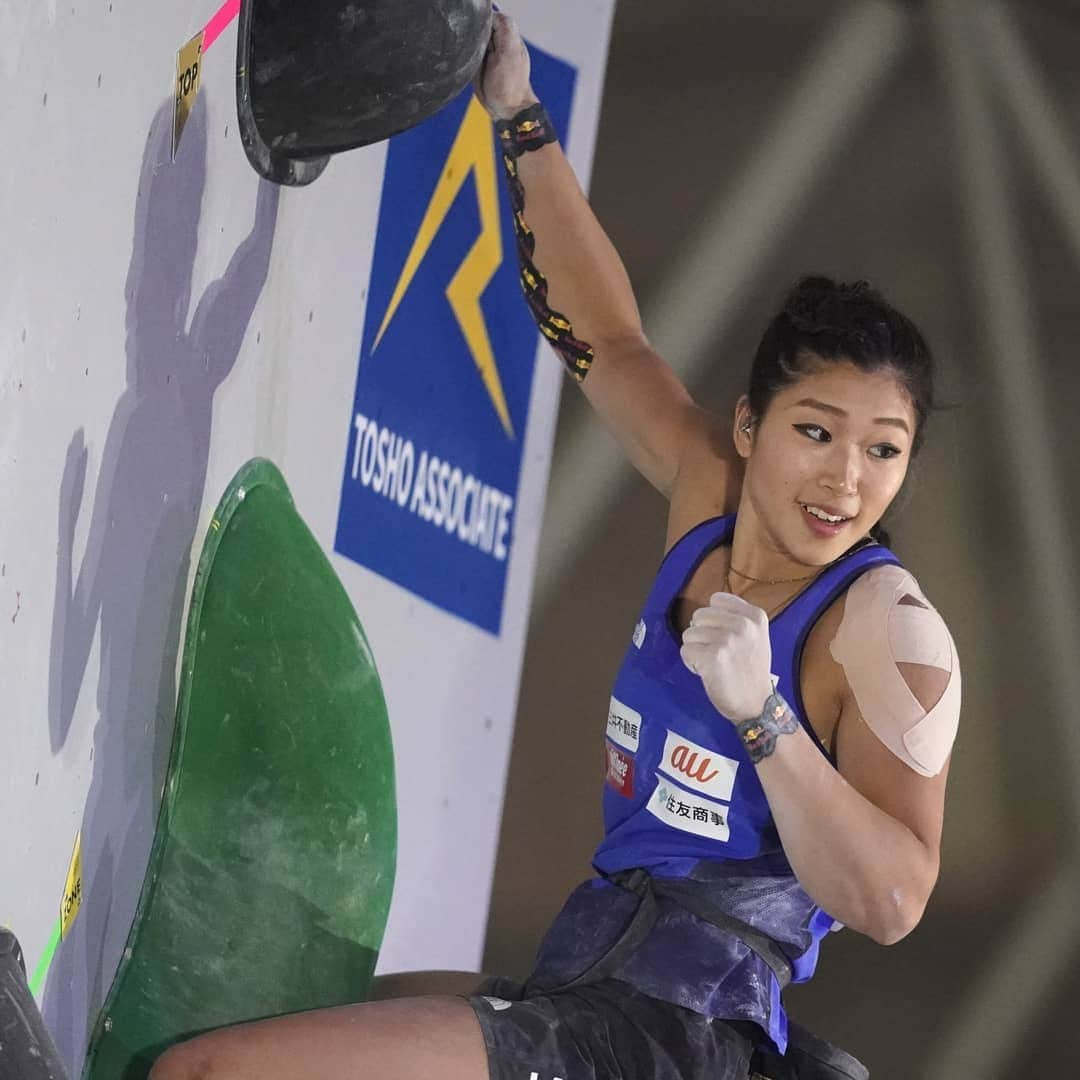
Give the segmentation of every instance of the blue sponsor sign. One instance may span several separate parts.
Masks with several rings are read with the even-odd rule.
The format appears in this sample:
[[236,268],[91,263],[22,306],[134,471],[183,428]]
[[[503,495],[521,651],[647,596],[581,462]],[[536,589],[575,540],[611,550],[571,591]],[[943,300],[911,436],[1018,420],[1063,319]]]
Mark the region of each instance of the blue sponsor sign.
[[[512,211],[491,122],[469,89],[432,119],[390,140],[343,478],[334,550],[494,635],[500,631],[538,336],[520,289]],[[570,65],[533,48],[533,84],[565,143],[577,72]]]

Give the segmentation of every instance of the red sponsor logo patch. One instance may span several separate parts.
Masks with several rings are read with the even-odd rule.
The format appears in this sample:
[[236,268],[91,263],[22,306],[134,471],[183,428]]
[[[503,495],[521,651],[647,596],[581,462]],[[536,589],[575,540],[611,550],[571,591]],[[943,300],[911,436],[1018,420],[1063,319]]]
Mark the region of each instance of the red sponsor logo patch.
[[739,763],[716,750],[699,745],[686,738],[668,730],[660,767],[666,773],[681,783],[714,799],[731,802],[734,785]]
[[633,758],[609,742],[605,743],[607,764],[606,771],[606,784],[623,797],[633,797],[634,762]]
[[673,748],[669,760],[669,765],[672,770],[681,773],[690,778],[699,781],[703,784],[707,784],[719,774],[719,770],[712,767],[712,758],[704,755],[700,757],[697,751],[686,745],[679,743]]

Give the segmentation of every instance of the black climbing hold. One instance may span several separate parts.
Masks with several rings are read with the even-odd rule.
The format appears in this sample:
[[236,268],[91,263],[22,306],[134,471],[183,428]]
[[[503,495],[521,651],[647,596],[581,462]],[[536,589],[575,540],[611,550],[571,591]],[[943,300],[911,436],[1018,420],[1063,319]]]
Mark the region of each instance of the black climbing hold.
[[23,957],[18,941],[9,930],[0,927],[0,1080],[66,1080],[66,1074],[55,1046],[44,1024],[37,1006],[28,988]]
[[476,75],[488,44],[492,14],[490,0],[242,0],[238,38],[237,95],[239,121],[247,157],[262,177],[284,184],[303,185],[318,178],[332,154],[382,140],[422,122],[455,97]]

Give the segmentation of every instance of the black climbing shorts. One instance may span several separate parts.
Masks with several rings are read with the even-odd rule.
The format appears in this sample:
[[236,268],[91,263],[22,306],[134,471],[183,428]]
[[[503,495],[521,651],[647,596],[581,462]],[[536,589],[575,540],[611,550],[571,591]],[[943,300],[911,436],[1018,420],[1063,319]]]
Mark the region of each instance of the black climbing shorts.
[[612,978],[556,991],[524,994],[520,984],[494,977],[469,999],[484,1033],[491,1080],[758,1080],[868,1080],[868,1070],[850,1054],[790,1022],[788,1049],[782,1057],[769,1049],[771,1043],[756,1024],[743,1021],[712,1019],[687,1009],[643,995],[628,984]]
[[488,1056],[490,1080],[700,1080],[747,1080],[760,1029],[749,1023],[711,1019],[687,1009],[645,996],[629,985],[614,978],[549,994],[531,993],[522,1000],[520,985],[504,979],[489,979],[470,1000],[483,1030]]

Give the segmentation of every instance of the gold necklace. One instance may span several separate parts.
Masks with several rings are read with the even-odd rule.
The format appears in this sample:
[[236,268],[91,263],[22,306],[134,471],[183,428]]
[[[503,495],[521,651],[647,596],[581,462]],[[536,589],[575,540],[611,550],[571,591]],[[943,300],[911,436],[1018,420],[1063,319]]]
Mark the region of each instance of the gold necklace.
[[728,574],[733,573],[744,579],[760,584],[773,585],[785,583],[793,583],[807,580],[818,575],[825,567],[819,568],[807,575],[799,577],[775,579],[767,579],[757,578],[740,571],[729,564],[728,570]]
[[[793,583],[807,581],[821,573],[826,567],[821,568],[808,575],[794,578],[774,579],[758,579],[742,573],[729,565],[725,572],[722,592],[730,593],[730,576],[732,572],[754,583],[770,585]],[[793,596],[784,598],[778,603],[766,611],[766,617],[770,619],[795,598]]]

